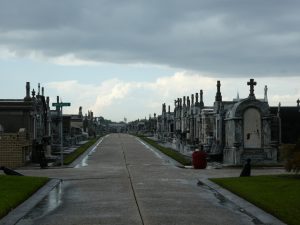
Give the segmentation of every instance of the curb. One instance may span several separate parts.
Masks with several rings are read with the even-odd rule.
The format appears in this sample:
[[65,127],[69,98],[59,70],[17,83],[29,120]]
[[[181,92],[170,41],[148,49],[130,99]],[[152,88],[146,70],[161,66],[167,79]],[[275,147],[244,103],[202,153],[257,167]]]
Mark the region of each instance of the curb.
[[136,139],[148,149],[151,151],[160,158],[164,160],[166,162],[179,168],[184,168],[184,165],[175,160],[162,152],[157,149],[153,146],[149,144],[140,138],[139,137],[135,137]]
[[30,197],[14,209],[8,214],[0,220],[0,225],[11,225],[15,224],[21,219],[31,210],[44,198],[46,197],[48,193],[58,185],[61,181],[62,180],[56,179],[49,179],[51,180],[47,183],[36,192]]
[[229,201],[236,205],[240,208],[240,211],[246,214],[255,219],[257,219],[263,223],[263,224],[274,225],[287,225],[272,215],[266,212],[249,202],[238,196],[227,190],[223,188],[217,184],[209,180],[204,178],[200,178],[199,181],[203,183],[203,184],[207,186],[218,194],[219,194],[225,198]]
[[93,152],[101,143],[107,135],[106,135],[102,137],[101,137],[91,146],[82,154],[70,164],[66,167],[70,168],[74,168],[80,164],[81,164],[81,163],[85,157],[86,157],[92,153],[90,152]]

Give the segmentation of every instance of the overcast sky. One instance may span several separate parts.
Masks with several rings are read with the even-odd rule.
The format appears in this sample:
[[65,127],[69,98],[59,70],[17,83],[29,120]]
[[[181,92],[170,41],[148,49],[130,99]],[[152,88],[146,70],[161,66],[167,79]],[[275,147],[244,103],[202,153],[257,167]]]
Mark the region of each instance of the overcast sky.
[[54,101],[57,95],[62,96],[63,101],[71,102],[73,106],[65,110],[69,113],[77,113],[79,106],[83,106],[83,111],[93,110],[95,114],[114,120],[122,120],[125,116],[130,120],[147,117],[155,112],[160,114],[162,102],[173,106],[175,98],[204,90],[205,105],[213,105],[217,79],[222,81],[221,89],[224,99],[231,100],[239,92],[241,97],[247,97],[249,92],[246,82],[250,78],[255,78],[258,83],[256,90],[257,97],[263,97],[263,85],[268,85],[270,105],[277,105],[279,101],[284,105],[296,105],[296,101],[300,95],[300,25],[300,1],[222,0],[188,0],[182,1],[170,0],[158,1],[98,0],[90,1],[62,0],[58,1],[40,0],[0,0],[0,98],[23,98],[25,93],[25,82],[30,81],[35,89],[39,81],[46,89],[46,93]]

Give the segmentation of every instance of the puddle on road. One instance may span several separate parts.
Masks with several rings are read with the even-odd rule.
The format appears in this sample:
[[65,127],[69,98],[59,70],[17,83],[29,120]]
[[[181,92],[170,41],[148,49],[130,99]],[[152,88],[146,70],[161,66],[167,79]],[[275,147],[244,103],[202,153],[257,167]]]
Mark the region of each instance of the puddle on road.
[[[50,191],[47,196],[34,207],[29,213],[16,223],[16,225],[29,225],[34,223],[34,221],[38,219],[43,217],[56,209],[62,204],[63,189],[63,185],[61,181],[57,186]],[[82,160],[80,163],[75,166],[75,168],[80,168],[88,165],[87,161],[88,161],[89,156],[94,153],[103,140],[103,137],[93,148]]]
[[88,165],[87,162],[89,155],[88,155],[84,157],[81,162],[74,167],[75,168],[79,168],[86,167]]
[[62,197],[63,193],[62,188],[62,182],[60,182],[55,188],[51,190],[47,196],[40,202],[24,217],[15,225],[23,225],[32,224],[33,221],[37,219],[42,217],[51,212],[60,206],[62,202]]
[[80,168],[88,166],[88,160],[91,155],[95,152],[98,146],[102,143],[103,139],[103,138],[95,145],[97,146],[94,146],[92,150],[83,158],[81,162],[77,164],[74,168]]

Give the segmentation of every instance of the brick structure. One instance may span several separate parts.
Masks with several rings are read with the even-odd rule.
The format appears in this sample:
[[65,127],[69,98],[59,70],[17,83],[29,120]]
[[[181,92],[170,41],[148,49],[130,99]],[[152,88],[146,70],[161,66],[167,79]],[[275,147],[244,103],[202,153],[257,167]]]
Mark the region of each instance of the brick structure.
[[[32,91],[32,96],[30,96],[30,83],[26,82],[26,97],[19,99],[0,99],[0,137],[6,141],[0,140],[0,162],[3,166],[7,163],[14,167],[22,165],[26,161],[24,157],[30,156],[32,162],[39,162],[43,145],[49,144],[44,140],[50,139],[50,126],[51,122],[49,102],[49,97],[44,97],[44,88],[40,89],[40,85],[38,85],[38,90],[37,95],[34,89]],[[31,145],[33,147],[27,148],[30,150],[30,154],[26,155],[21,148]],[[13,155],[8,157],[7,152]],[[25,135],[24,140],[21,138]]]
[[0,161],[0,165],[5,167],[14,168],[19,167],[24,165],[28,162],[30,161],[31,147],[30,141],[25,137],[27,136],[25,132],[20,132],[18,133],[0,133],[0,156],[1,154]]

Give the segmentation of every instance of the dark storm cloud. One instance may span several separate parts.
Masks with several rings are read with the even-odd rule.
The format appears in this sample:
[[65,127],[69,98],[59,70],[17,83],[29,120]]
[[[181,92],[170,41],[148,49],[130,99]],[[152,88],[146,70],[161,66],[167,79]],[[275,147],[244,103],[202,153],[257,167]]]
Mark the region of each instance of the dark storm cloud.
[[251,74],[268,76],[273,75],[298,75],[300,70],[300,16],[299,12],[300,2],[296,1],[263,1],[259,0],[249,1],[244,0],[238,1],[221,0],[217,1],[206,0],[184,1],[167,0],[161,1],[102,1],[98,0],[90,1],[78,1],[74,0],[50,1],[35,0],[17,1],[12,0],[8,1],[0,0],[0,46],[7,48],[21,55],[25,55],[29,52],[33,51],[41,53],[47,57],[54,57],[68,54],[72,54],[81,59],[105,62],[126,63],[147,63],[167,65],[174,67],[234,76]]

